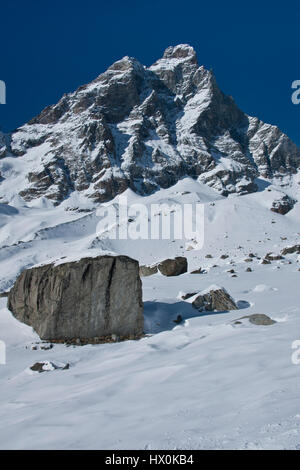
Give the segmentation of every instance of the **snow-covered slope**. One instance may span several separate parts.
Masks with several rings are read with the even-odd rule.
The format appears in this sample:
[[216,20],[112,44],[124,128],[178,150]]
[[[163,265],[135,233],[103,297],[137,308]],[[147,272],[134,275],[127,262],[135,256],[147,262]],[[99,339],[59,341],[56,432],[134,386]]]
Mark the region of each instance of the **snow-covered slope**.
[[[128,189],[121,195],[128,203],[128,216],[124,219],[114,219],[105,230],[98,227],[103,217],[103,211],[110,207],[119,208],[119,196],[103,205],[86,204],[77,198],[69,199],[55,208],[43,198],[36,207],[28,207],[20,203],[14,205],[0,204],[0,259],[1,267],[0,292],[9,290],[17,276],[23,269],[42,263],[96,255],[104,251],[125,254],[139,260],[140,264],[152,264],[165,258],[181,255],[187,256],[191,269],[208,265],[205,256],[208,252],[215,257],[228,249],[235,258],[244,259],[247,251],[257,251],[260,256],[264,256],[266,252],[265,244],[270,245],[267,241],[278,244],[278,249],[286,245],[286,241],[279,239],[288,235],[291,243],[296,243],[299,229],[299,202],[286,216],[271,212],[272,202],[287,193],[296,201],[300,196],[300,187],[295,178],[292,183],[285,184],[284,193],[281,187],[269,185],[262,191],[239,197],[225,197],[206,185],[186,177],[170,188],[159,191],[149,196],[140,196]],[[170,238],[151,239],[149,222],[149,239],[135,239],[130,236],[128,219],[135,220],[135,214],[130,214],[135,204],[140,204],[146,209],[148,216],[156,203],[159,207],[156,214],[161,226],[163,217],[170,215]],[[182,232],[182,238],[175,238],[172,213],[174,208],[182,207],[187,203],[195,210],[196,203],[204,206],[204,220],[197,238],[192,236],[188,238]],[[118,223],[129,232],[126,240],[115,236],[115,230]]]
[[147,69],[134,58],[124,57],[89,84],[81,87],[73,93],[64,95],[58,103],[45,109],[41,114],[14,132],[6,142],[6,151],[0,136],[0,170],[2,177],[0,188],[0,201],[10,203],[17,193],[27,201],[43,196],[56,203],[64,201],[74,190],[95,201],[108,201],[128,188],[140,194],[149,194],[161,188],[168,188],[185,176],[191,176],[213,187],[223,194],[251,192],[257,190],[256,177],[280,178],[284,175],[292,175],[299,169],[300,152],[294,143],[276,127],[263,123],[259,119],[248,116],[238,109],[232,98],[223,94],[217,84],[213,73],[198,65],[195,52],[191,46],[183,44],[166,49],[163,57]]
[[[0,322],[1,332],[7,343],[7,366],[0,366],[1,387],[0,420],[0,447],[6,449],[238,449],[299,449],[300,422],[299,401],[299,366],[291,364],[292,342],[299,338],[300,318],[299,304],[293,295],[299,284],[299,272],[282,264],[280,270],[269,267],[255,267],[255,274],[238,269],[239,277],[233,280],[219,268],[217,275],[231,292],[234,297],[251,303],[250,307],[234,313],[193,316],[189,304],[173,300],[178,291],[183,289],[195,289],[213,280],[215,275],[209,274],[205,280],[198,276],[186,275],[172,280],[149,278],[144,281],[146,321],[149,326],[162,322],[160,332],[138,341],[93,346],[71,347],[57,345],[51,350],[31,350],[31,346],[39,340],[27,326],[19,324],[9,313],[1,299]],[[265,312],[278,322],[270,326],[256,326],[249,323],[234,324],[234,320],[251,312]],[[47,360],[69,363],[71,369],[64,371],[56,370],[39,374],[28,369],[34,362]],[[184,318],[183,324],[174,327],[173,321],[179,312]]]
[[[238,197],[224,197],[203,183],[186,178],[170,188],[142,198],[128,189],[125,193],[129,204],[142,202],[148,207],[154,203],[166,203],[172,208],[177,203],[203,203],[205,216],[203,248],[192,240],[112,240],[113,223],[107,233],[99,232],[99,209],[81,205],[89,213],[65,210],[71,202],[80,206],[80,200],[67,201],[56,207],[39,204],[34,207],[0,205],[1,235],[0,263],[2,291],[10,288],[16,276],[24,267],[39,263],[100,253],[105,250],[127,254],[149,264],[170,256],[185,255],[189,262],[189,273],[170,279],[158,274],[143,279],[144,312],[146,337],[139,341],[110,344],[69,347],[58,345],[49,350],[42,350],[37,335],[28,327],[16,321],[6,307],[6,299],[0,299],[0,339],[6,342],[7,365],[0,367],[0,448],[108,449],[157,448],[177,449],[210,448],[267,449],[298,448],[300,431],[299,406],[299,367],[291,362],[292,342],[299,339],[300,315],[298,287],[299,283],[299,255],[292,254],[264,266],[260,261],[269,251],[278,254],[282,248],[299,242],[299,203],[286,215],[270,212],[270,206],[282,189],[271,185],[256,193]],[[225,287],[237,302],[240,310],[228,313],[201,314],[181,298],[182,294],[202,291],[213,284]],[[69,370],[52,370],[39,374],[28,369],[39,360],[70,364]],[[251,325],[246,318],[237,324],[233,321],[252,313],[265,313],[277,322],[270,326]],[[295,199],[299,199],[299,186],[296,180],[284,189]],[[204,274],[189,274],[201,266]],[[178,325],[174,322],[179,314],[184,321]],[[246,263],[251,252],[256,256]],[[117,205],[118,197],[109,204]]]

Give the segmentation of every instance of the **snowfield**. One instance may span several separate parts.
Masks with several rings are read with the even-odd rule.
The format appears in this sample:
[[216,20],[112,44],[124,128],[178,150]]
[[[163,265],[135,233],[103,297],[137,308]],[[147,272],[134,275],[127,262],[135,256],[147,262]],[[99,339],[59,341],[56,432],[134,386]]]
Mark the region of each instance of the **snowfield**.
[[[204,203],[204,247],[193,240],[112,240],[109,233],[96,233],[99,220],[96,205],[75,194],[55,208],[43,198],[26,205],[18,198],[9,205],[0,203],[0,292],[9,290],[17,276],[24,268],[38,264],[109,253],[122,253],[139,260],[141,264],[151,264],[168,257],[186,256],[189,264],[188,273],[175,277],[165,277],[159,274],[143,278],[145,336],[141,340],[98,345],[70,346],[58,344],[47,350],[32,329],[16,320],[6,307],[6,298],[0,298],[0,339],[6,343],[6,365],[0,365],[0,449],[300,449],[300,366],[292,362],[298,352],[292,348],[293,341],[300,340],[300,304],[299,299],[300,255],[291,254],[267,264],[260,263],[267,253],[279,254],[283,248],[299,243],[300,206],[298,202],[286,216],[269,211],[272,203],[282,191],[299,200],[300,190],[298,175],[284,182],[284,188],[261,180],[261,191],[250,195],[223,197],[202,183],[186,178],[170,188],[146,197],[137,196],[128,189],[125,193],[130,203],[142,203],[149,207],[154,203]],[[187,301],[182,300],[182,294],[203,291],[212,285],[224,287],[237,303],[239,311],[200,313]],[[255,313],[265,314],[277,322],[273,325],[265,326],[251,324],[246,316]],[[38,373],[29,369],[35,362],[45,362],[71,366],[66,370],[55,369],[48,364],[48,371]],[[201,266],[204,274],[189,274]],[[174,322],[179,314],[184,319],[179,325]],[[84,208],[87,212],[77,212],[76,207]],[[117,198],[108,204],[117,204]]]

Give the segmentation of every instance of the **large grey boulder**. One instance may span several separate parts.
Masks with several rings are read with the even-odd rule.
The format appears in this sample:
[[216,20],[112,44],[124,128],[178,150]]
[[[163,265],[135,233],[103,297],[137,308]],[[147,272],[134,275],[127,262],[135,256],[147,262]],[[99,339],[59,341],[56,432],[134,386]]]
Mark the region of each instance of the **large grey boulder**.
[[53,340],[68,340],[76,338],[86,339],[114,334],[120,337],[137,337],[141,335],[143,330],[143,317],[142,290],[138,262],[126,256],[100,256],[95,258],[85,258],[75,262],[69,262],[57,265],[51,264],[33,268],[23,271],[16,281],[8,296],[8,307],[17,319],[33,327],[42,339]]
[[185,257],[175,257],[175,259],[167,259],[163,261],[157,265],[158,268],[161,273],[162,274],[166,276],[177,276],[179,275],[187,272],[188,265],[187,260]]
[[233,299],[224,288],[212,288],[205,292],[200,294],[194,299],[192,303],[193,307],[200,311],[222,311],[237,310],[238,308]]

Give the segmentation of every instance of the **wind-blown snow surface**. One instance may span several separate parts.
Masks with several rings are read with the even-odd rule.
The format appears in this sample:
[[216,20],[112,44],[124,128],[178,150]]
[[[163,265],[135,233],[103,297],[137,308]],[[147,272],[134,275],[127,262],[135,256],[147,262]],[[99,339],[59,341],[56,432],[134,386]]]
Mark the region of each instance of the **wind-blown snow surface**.
[[[0,205],[0,247],[1,291],[9,290],[20,270],[36,264],[95,255],[106,251],[130,255],[143,263],[152,263],[170,256],[185,255],[189,262],[189,273],[171,279],[158,274],[143,279],[145,337],[138,341],[99,345],[73,346],[55,345],[51,350],[30,349],[39,339],[31,328],[18,322],[6,308],[6,298],[0,299],[0,339],[6,342],[7,365],[0,365],[0,449],[133,449],[199,449],[263,449],[300,448],[300,367],[291,362],[292,342],[300,338],[299,271],[299,255],[293,254],[267,265],[261,264],[261,258],[269,252],[279,253],[282,248],[299,242],[299,203],[285,216],[271,212],[270,207],[282,189],[260,181],[262,191],[246,196],[224,198],[204,185],[187,178],[170,188],[146,197],[137,196],[129,190],[125,193],[129,203],[176,203],[203,202],[205,207],[204,244],[202,248],[193,240],[112,240],[109,233],[97,233],[98,217],[95,205],[74,195],[56,208],[43,199],[26,206],[17,199],[12,206]],[[225,287],[240,307],[238,311],[201,314],[189,303],[181,300],[182,293],[200,292],[214,284]],[[29,367],[40,360],[71,364],[69,370],[53,370],[42,373],[32,372]],[[252,325],[246,318],[236,325],[235,320],[252,313],[264,313],[276,321],[275,325],[265,326]],[[285,192],[299,200],[297,177],[285,187]],[[251,262],[245,262],[250,252],[258,256]],[[86,213],[67,209],[79,207],[91,211]],[[184,318],[182,324],[173,323],[178,314]],[[201,266],[205,274],[189,274]],[[234,269],[238,277],[232,277],[229,269]],[[226,253],[228,258],[220,259]]]

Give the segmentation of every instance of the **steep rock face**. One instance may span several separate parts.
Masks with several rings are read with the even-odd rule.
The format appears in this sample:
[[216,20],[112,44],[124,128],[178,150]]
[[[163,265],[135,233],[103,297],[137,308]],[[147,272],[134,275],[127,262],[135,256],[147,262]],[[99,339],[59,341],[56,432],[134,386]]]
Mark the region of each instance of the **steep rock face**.
[[2,158],[6,156],[7,154],[7,143],[9,139],[9,137],[8,136],[4,134],[0,131],[0,158]]
[[59,340],[66,340],[76,338],[91,338],[115,334],[119,336],[140,336],[143,330],[142,299],[142,293],[138,262],[125,256],[100,256],[96,258],[84,258],[77,262],[71,262],[58,265],[47,265],[23,271],[17,280],[8,297],[8,307],[19,320],[33,327],[42,339]]
[[[183,176],[192,176],[217,189],[224,195],[231,193],[243,194],[257,189],[254,179],[259,176],[270,178],[295,173],[300,167],[300,151],[293,142],[276,127],[265,124],[258,119],[249,117],[237,108],[232,98],[224,95],[218,87],[213,74],[198,64],[195,52],[191,46],[180,45],[167,48],[162,58],[147,69],[135,59],[126,57],[118,61],[92,82],[63,97],[57,104],[47,108],[38,116],[11,135],[10,154],[23,160],[22,169],[26,174],[16,190],[27,201],[43,195],[58,204],[73,191],[83,192],[86,196],[100,202],[108,201],[128,187],[141,194],[148,194],[161,187],[165,188],[174,184]],[[3,171],[3,178],[10,178],[12,171]],[[0,156],[6,156],[8,150],[2,151],[0,135]],[[6,185],[2,184],[3,190],[2,198],[7,197]]]

